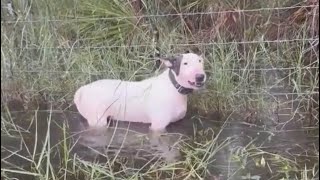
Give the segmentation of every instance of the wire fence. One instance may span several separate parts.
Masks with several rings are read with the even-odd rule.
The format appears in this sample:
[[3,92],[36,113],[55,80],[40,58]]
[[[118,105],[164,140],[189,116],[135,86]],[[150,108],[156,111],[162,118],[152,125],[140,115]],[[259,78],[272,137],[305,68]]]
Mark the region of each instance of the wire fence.
[[[236,44],[234,45],[241,44],[249,44],[278,43],[300,42],[308,42],[312,47],[316,47],[319,43],[319,37],[315,38],[311,38],[297,39],[286,39],[280,40],[282,39],[276,40],[262,40],[250,41],[230,42],[222,42],[202,43],[196,43],[172,44],[168,43],[167,45],[170,46],[179,46],[177,47],[184,46],[188,47],[193,46],[202,46],[223,45],[229,45]],[[152,47],[155,45],[153,44],[135,44],[131,45],[119,45],[99,46],[86,46],[82,47],[71,45],[73,46],[67,47],[38,47],[27,47],[32,45],[27,45],[24,47],[9,48],[12,49],[33,50],[44,49],[98,49],[119,48],[131,48],[148,47]]]
[[[264,86],[256,87],[256,91],[250,92],[244,89],[240,91],[247,91],[243,92],[236,91],[231,93],[233,95],[257,95],[262,94],[275,96],[280,95],[310,95],[319,94],[318,89],[313,82],[311,86],[299,84],[298,90],[308,86],[310,88],[305,91],[296,92],[298,87],[294,87],[291,92],[271,92],[264,90],[276,87],[286,87],[283,85],[279,85],[283,80],[292,76],[305,76],[306,73],[309,76],[316,76],[319,72],[319,58],[317,54],[317,50],[319,45],[319,36],[317,35],[310,37],[307,36],[303,38],[299,37],[294,37],[290,38],[286,37],[280,37],[275,40],[269,40],[262,35],[257,37],[256,40],[229,41],[225,42],[218,41],[208,42],[180,43],[167,43],[166,46],[183,47],[219,46],[224,45],[228,46],[235,45],[259,45],[264,48],[268,48],[266,44],[283,44],[298,43],[302,43],[300,54],[313,53],[313,61],[306,64],[290,63],[287,66],[282,63],[271,63],[271,61],[261,66],[252,65],[242,68],[237,66],[235,62],[230,67],[221,67],[219,71],[224,72],[237,72],[232,75],[244,78],[246,72],[247,73],[260,76],[264,79],[262,72],[287,72],[282,75],[275,75],[280,77],[280,80],[276,80],[275,77]],[[21,55],[25,51],[39,50],[43,52],[47,50],[65,50],[66,53],[73,54],[73,50],[94,49],[129,48],[141,48],[145,47],[152,48],[155,46],[154,42],[144,42],[140,44],[114,45],[101,45],[97,46],[91,45],[80,45],[80,39],[76,39],[72,44],[66,44],[55,46],[47,46],[46,43],[35,45],[20,42],[17,46],[2,46],[1,50],[4,60],[1,61],[5,66],[1,68],[2,79],[7,82],[12,80],[2,76],[7,73],[18,74],[25,76],[29,76],[29,74],[35,74],[44,73],[48,75],[53,74],[62,75],[75,74],[81,74],[85,76],[90,75],[101,75],[110,73],[110,70],[92,69],[70,70],[50,68],[43,69],[43,66],[36,66],[30,69],[27,65],[16,67],[17,62],[12,62],[12,58],[10,53]],[[302,9],[307,10],[311,8],[319,8],[319,5],[307,5],[303,6],[298,4],[293,6],[285,7],[260,8],[254,9],[238,9],[217,11],[197,12],[166,13],[162,14],[152,14],[131,16],[111,17],[75,17],[71,18],[47,17],[28,19],[25,17],[19,17],[15,20],[1,20],[2,26],[11,25],[17,26],[19,24],[29,24],[36,27],[36,23],[47,22],[58,23],[62,22],[67,23],[71,22],[76,23],[101,20],[102,21],[112,20],[135,19],[150,18],[159,17],[163,18],[193,16],[207,15],[216,16],[220,14],[232,13],[236,14],[253,13],[260,13],[266,11],[274,11],[279,12]],[[312,24],[316,24],[318,16],[314,10],[310,16],[313,16]],[[122,68],[113,70],[113,73],[117,73],[128,72],[128,70]],[[145,60],[154,60],[154,58],[144,57],[140,57]],[[5,36],[5,41],[10,42],[9,36]],[[213,90],[217,94],[223,94],[224,92]],[[249,85],[255,87],[254,83],[249,82]],[[40,59],[37,64],[43,63]],[[318,78],[312,77],[314,81]],[[297,74],[303,72],[305,74]],[[66,60],[69,57],[65,56]],[[75,78],[70,76],[70,79]],[[242,88],[249,88],[247,86]],[[140,58],[138,56],[136,60]],[[213,71],[211,69],[207,71]],[[280,55],[278,58],[281,59]],[[42,89],[47,89],[43,87]]]
[[78,17],[70,19],[54,19],[56,18],[51,19],[49,19],[53,17],[48,18],[44,18],[36,20],[23,20],[19,19],[15,21],[1,21],[1,23],[15,24],[18,23],[34,23],[46,21],[49,22],[73,22],[84,21],[101,20],[105,20],[126,19],[139,19],[143,18],[160,17],[179,16],[192,16],[207,15],[211,15],[229,13],[240,13],[238,14],[249,12],[273,11],[284,10],[289,10],[303,8],[316,8],[320,6],[318,5],[306,5],[302,6],[300,5],[296,5],[298,6],[278,7],[267,8],[249,9],[238,9],[223,11],[216,11],[202,12],[182,13],[159,14],[147,15],[128,16],[114,17]]
[[[301,177],[305,174],[316,174],[318,151],[315,141],[319,136],[311,133],[319,131],[319,38],[317,26],[319,5],[302,5],[315,0],[308,0],[291,6],[266,8],[267,1],[263,1],[264,8],[239,9],[207,8],[203,11],[173,10],[166,12],[137,12],[135,16],[124,16],[110,13],[105,16],[99,16],[89,12],[86,16],[79,15],[63,17],[49,14],[50,6],[53,1],[19,1],[28,4],[20,10],[11,5],[14,1],[8,0],[6,4],[1,1],[2,8],[7,10],[12,18],[1,17],[1,132],[4,140],[1,146],[4,153],[3,164],[8,167],[1,171],[5,178],[7,172],[44,177],[54,176],[73,178],[90,177],[94,178],[107,177],[145,177],[161,178],[166,172],[171,179],[196,178],[208,173],[214,179],[219,179],[224,176],[212,176],[218,172],[238,179],[244,175],[266,179],[268,175],[279,179],[285,177]],[[172,129],[174,133],[189,137],[185,141],[173,139],[165,134],[155,154],[143,132],[148,128],[139,123],[136,131],[131,126],[131,121],[123,127],[117,124],[104,129],[85,128],[80,114],[74,103],[75,91],[81,86],[99,79],[142,80],[162,72],[158,61],[161,57],[184,53],[180,51],[199,49],[205,60],[206,86],[188,97],[188,110],[182,124],[173,124]],[[99,32],[104,42],[107,27],[103,24],[112,21],[114,26],[124,20],[134,20],[135,24],[123,25],[124,29],[149,27],[160,19],[168,20],[157,24],[156,32],[163,31],[160,38],[154,38],[153,30],[141,28],[133,37],[120,39],[129,32],[115,31],[116,41],[97,43],[86,37]],[[179,171],[169,164],[165,169],[157,155],[174,157],[167,152],[174,150],[177,144],[181,153]],[[245,15],[254,16],[263,16],[267,14],[260,23],[260,28],[255,22],[245,19]],[[89,23],[89,30],[80,35],[79,24]],[[45,4],[43,16],[31,14],[37,11],[41,3]],[[220,6],[225,1],[212,1],[215,6]],[[200,26],[192,30],[189,26],[190,22]],[[15,157],[27,160],[25,165]],[[106,1],[87,1],[87,3],[110,2]],[[287,12],[292,18],[282,19]],[[209,17],[212,21],[201,20],[205,16]],[[165,86],[159,95],[167,93]],[[30,162],[38,166],[29,169]],[[76,4],[84,1],[70,0]],[[212,159],[219,166],[211,165]],[[61,24],[71,28],[61,28]],[[267,36],[270,29],[272,37]],[[282,1],[273,1],[275,5]],[[229,24],[231,28],[220,24]],[[213,38],[207,34],[215,34]],[[113,118],[108,116],[107,121]],[[137,1],[125,1],[129,3]]]

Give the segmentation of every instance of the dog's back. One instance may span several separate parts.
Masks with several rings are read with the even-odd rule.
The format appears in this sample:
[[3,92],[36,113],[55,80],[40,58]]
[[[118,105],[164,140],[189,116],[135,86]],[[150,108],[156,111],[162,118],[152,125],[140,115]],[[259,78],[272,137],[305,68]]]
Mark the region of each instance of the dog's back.
[[123,81],[117,80],[99,80],[81,87],[77,91],[74,98],[74,103],[76,104],[77,108],[81,115],[87,119],[90,126],[100,126],[106,124],[106,119],[109,117],[118,120],[137,122],[147,122],[144,112],[144,102],[148,94],[148,90],[150,90],[151,85],[150,81],[134,82]]

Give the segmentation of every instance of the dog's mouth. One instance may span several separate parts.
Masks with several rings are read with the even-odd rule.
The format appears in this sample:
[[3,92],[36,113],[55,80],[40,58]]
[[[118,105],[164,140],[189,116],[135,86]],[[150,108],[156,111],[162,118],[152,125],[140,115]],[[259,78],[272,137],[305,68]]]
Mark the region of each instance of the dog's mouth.
[[204,86],[205,83],[203,82],[194,82],[188,81],[189,85],[190,85],[194,87],[200,88]]

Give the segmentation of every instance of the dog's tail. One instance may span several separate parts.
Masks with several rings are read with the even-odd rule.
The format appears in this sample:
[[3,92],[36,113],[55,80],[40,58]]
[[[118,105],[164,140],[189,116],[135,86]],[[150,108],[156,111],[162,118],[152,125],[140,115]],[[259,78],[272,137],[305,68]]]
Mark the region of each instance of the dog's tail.
[[84,117],[80,112],[79,107],[81,99],[81,88],[77,90],[74,96],[74,102],[76,106],[77,109],[81,116],[79,117],[80,121],[84,127],[87,127],[85,128],[89,127],[89,124],[86,118],[84,118]]
[[77,90],[74,96],[74,102],[77,107],[80,103],[81,99],[81,88]]

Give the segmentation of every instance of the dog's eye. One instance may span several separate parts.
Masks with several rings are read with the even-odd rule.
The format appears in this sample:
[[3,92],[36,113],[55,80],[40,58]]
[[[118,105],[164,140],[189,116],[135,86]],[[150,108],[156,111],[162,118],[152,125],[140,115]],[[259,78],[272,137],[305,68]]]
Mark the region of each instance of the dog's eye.
[[185,62],[184,65],[187,65],[189,63]]
[[203,60],[199,60],[200,64],[202,61]]

